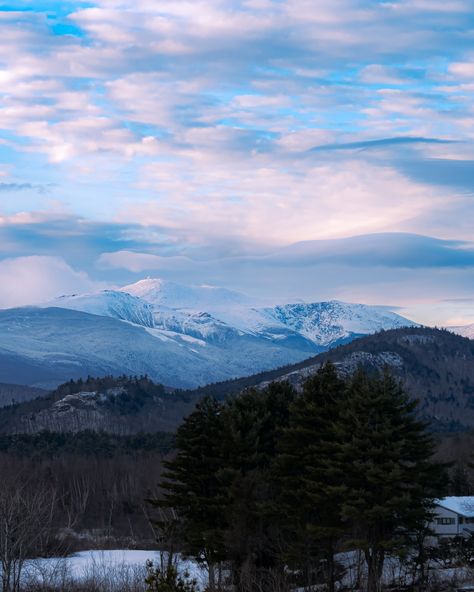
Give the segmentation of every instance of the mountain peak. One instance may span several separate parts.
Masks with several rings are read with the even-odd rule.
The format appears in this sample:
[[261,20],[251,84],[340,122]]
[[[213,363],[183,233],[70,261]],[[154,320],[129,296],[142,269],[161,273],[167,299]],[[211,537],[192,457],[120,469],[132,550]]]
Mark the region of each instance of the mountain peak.
[[104,290],[96,293],[84,294],[64,295],[43,305],[43,308],[50,307],[56,307],[79,311],[100,316],[110,317],[129,322],[146,327],[154,328],[153,311],[152,306],[143,300],[135,296],[125,292],[113,290]]
[[122,291],[141,298],[155,306],[167,306],[178,309],[188,309],[198,311],[212,312],[216,309],[232,305],[250,306],[254,303],[250,298],[239,292],[220,287],[205,285],[186,285],[158,278],[146,278],[121,288]]

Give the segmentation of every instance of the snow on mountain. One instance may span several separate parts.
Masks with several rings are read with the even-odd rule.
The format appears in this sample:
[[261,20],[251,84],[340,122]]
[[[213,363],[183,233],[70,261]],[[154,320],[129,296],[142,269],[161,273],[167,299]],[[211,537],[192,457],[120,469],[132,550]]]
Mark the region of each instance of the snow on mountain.
[[200,286],[188,286],[165,280],[148,278],[124,287],[120,290],[141,298],[154,305],[170,307],[176,309],[186,309],[200,312],[204,311],[212,313],[216,309],[220,309],[230,306],[250,306],[255,303],[252,299],[241,293],[223,288],[204,285]]
[[196,339],[188,335],[162,329],[139,326],[113,318],[62,308],[25,307],[0,311],[0,382],[50,387],[73,378],[107,374],[118,375],[148,375],[151,379],[169,386],[187,388],[255,373],[267,369],[302,360],[311,354],[297,349],[288,349],[263,338],[235,333],[223,342],[214,343]]
[[41,307],[0,311],[0,381],[41,385],[47,385],[89,374],[148,374],[152,379],[174,387],[190,387],[246,375],[300,361],[336,345],[379,330],[407,326],[415,324],[385,308],[334,301],[304,304],[286,304],[267,308],[240,293],[208,286],[186,286],[161,280],[146,279],[116,291],[107,290],[93,294],[63,296]]
[[413,325],[416,324],[384,307],[346,303],[335,301],[312,303],[285,304],[273,307],[262,307],[242,294],[219,288],[205,287],[188,287],[162,280],[146,279],[121,289],[140,297],[154,306],[155,326],[204,338],[223,339],[234,331],[256,335],[287,345],[290,340],[306,339],[319,347],[328,347],[361,335],[369,334],[381,330]]
[[121,320],[148,327],[154,327],[153,312],[153,307],[144,300],[122,291],[105,290],[94,294],[64,295],[42,306],[44,307],[56,307],[85,312],[96,315],[115,318]]
[[474,324],[468,324],[470,325],[460,326],[450,326],[446,327],[446,329],[452,332],[462,336],[470,339],[474,339]]
[[166,330],[190,336],[207,341],[222,341],[231,337],[242,335],[241,331],[215,318],[207,312],[189,312],[161,306],[154,309],[154,319],[155,327]]
[[266,309],[267,314],[307,338],[316,344],[323,346],[330,346],[357,336],[374,333],[380,330],[384,330],[415,325],[413,322],[383,307],[372,306],[360,304],[345,303],[337,301],[330,301],[307,304],[289,304],[275,307],[271,309]]

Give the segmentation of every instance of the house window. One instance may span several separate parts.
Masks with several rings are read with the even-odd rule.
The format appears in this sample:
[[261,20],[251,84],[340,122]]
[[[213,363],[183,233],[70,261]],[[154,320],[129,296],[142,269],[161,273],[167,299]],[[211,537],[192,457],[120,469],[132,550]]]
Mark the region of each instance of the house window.
[[441,518],[437,518],[436,521],[438,525],[450,525],[455,524],[455,518],[448,517],[445,517]]

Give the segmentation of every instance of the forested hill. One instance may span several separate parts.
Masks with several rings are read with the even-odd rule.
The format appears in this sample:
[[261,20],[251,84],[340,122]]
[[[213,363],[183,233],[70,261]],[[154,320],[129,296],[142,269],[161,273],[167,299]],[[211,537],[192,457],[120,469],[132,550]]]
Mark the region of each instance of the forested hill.
[[214,395],[218,398],[237,393],[249,387],[263,385],[273,380],[288,380],[299,389],[306,377],[314,373],[321,364],[328,360],[333,361],[342,373],[351,373],[359,364],[368,369],[381,369],[387,365],[404,384],[411,396],[420,400],[420,415],[432,423],[434,429],[440,431],[459,431],[474,428],[474,342],[444,330],[424,328],[405,328],[380,332],[374,335],[361,338],[298,364],[241,379],[214,384],[192,391],[166,392],[164,388],[146,378],[112,377],[67,382],[48,396],[0,409],[0,433],[34,433],[45,429],[56,431],[104,430],[119,434],[129,434],[141,431],[174,431],[185,415],[189,414],[198,400],[206,394]]
[[46,430],[56,432],[78,432],[84,430],[104,431],[117,434],[131,434],[139,432],[173,432],[182,420],[193,408],[197,397],[187,393],[168,393],[162,385],[154,383],[146,377],[118,377],[107,376],[100,378],[72,380],[60,386],[48,395],[0,409],[0,434],[34,433]]
[[0,407],[1,407],[33,399],[39,397],[48,395],[48,391],[39,388],[14,384],[0,383]]
[[474,428],[474,341],[452,333],[446,330],[413,327],[384,331],[351,342],[297,364],[242,379],[211,385],[193,392],[193,394],[212,394],[219,397],[226,393],[235,393],[249,387],[261,385],[273,380],[288,380],[298,388],[307,376],[315,372],[320,365],[328,360],[334,362],[343,374],[351,372],[361,365],[368,369],[381,369],[385,366],[390,367],[394,374],[401,379],[411,396],[420,400],[420,415],[432,423],[434,429],[442,431],[456,431]]

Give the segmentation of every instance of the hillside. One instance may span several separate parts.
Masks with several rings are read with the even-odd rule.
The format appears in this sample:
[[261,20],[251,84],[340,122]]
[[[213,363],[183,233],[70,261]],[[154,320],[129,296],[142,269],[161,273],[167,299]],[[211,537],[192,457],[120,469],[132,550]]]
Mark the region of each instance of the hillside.
[[248,387],[263,385],[273,380],[288,380],[299,389],[305,379],[327,360],[334,362],[342,373],[346,374],[354,371],[360,363],[368,369],[380,369],[387,365],[405,385],[409,393],[420,401],[419,413],[424,419],[429,420],[436,431],[460,431],[474,428],[474,342],[444,330],[425,328],[403,328],[378,333],[351,342],[297,364],[235,380],[212,384],[195,390],[170,392],[146,379],[137,381],[126,378],[96,380],[68,383],[46,397],[0,410],[0,432],[35,432],[44,429],[63,431],[76,431],[84,429],[102,429],[116,433],[133,433],[139,431],[173,431],[185,415],[189,413],[198,399],[207,394],[220,398],[237,393]]
[[107,377],[72,380],[60,386],[48,395],[0,409],[0,434],[30,434],[44,431],[55,432],[79,432],[86,430],[103,431],[119,435],[133,434],[140,432],[172,432],[192,409],[198,398],[187,393],[168,393],[161,384],[156,384],[147,378],[118,377],[106,376]]
[[297,364],[238,380],[211,385],[194,392],[202,395],[209,394],[221,396],[225,393],[236,393],[247,387],[263,385],[272,380],[288,380],[299,389],[305,378],[315,372],[320,365],[329,359],[345,374],[353,372],[359,364],[369,369],[380,369],[387,365],[403,383],[411,396],[420,400],[419,412],[422,417],[432,423],[434,429],[441,431],[456,431],[474,428],[474,341],[444,330],[414,327],[391,330],[360,338]]
[[0,407],[2,407],[45,396],[48,394],[48,391],[38,388],[16,384],[0,383]]

